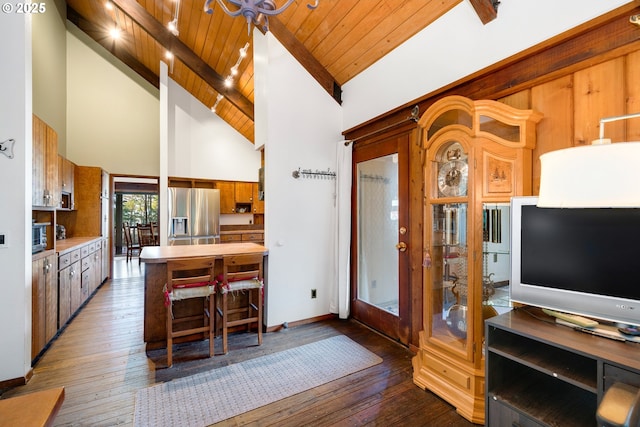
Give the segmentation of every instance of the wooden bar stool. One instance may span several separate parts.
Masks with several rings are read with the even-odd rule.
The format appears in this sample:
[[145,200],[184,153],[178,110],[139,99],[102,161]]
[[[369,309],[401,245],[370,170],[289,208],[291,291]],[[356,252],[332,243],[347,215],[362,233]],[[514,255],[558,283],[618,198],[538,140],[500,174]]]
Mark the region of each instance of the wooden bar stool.
[[[252,324],[256,323],[258,339],[258,345],[262,345],[263,289],[263,254],[244,254],[223,256],[223,274],[219,286],[218,292],[221,296],[221,308],[218,304],[217,311],[219,316],[222,320],[223,351],[226,355],[228,351],[228,332],[231,328],[242,325],[246,325],[249,332]],[[246,294],[246,304],[230,309],[228,305],[228,297],[230,293],[232,297]]]
[[[179,260],[167,261],[167,279],[164,291],[166,312],[167,346],[167,361],[168,367],[172,367],[173,339],[176,338],[201,333],[208,333],[209,345],[209,358],[214,355],[214,305],[214,298],[216,287],[214,271],[215,257],[202,257]],[[174,318],[174,303],[178,301],[193,298],[204,298],[203,313]],[[187,326],[177,329],[173,328],[180,323]],[[199,322],[199,326],[193,326]]]

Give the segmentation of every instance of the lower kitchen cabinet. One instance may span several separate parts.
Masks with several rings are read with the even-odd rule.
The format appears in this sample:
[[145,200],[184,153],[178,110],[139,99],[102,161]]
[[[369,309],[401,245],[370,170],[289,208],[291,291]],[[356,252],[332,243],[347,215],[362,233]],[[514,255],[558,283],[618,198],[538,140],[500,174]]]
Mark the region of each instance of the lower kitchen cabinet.
[[31,358],[35,359],[57,332],[58,298],[58,290],[56,282],[56,259],[55,252],[51,250],[33,256],[32,265],[32,335]]

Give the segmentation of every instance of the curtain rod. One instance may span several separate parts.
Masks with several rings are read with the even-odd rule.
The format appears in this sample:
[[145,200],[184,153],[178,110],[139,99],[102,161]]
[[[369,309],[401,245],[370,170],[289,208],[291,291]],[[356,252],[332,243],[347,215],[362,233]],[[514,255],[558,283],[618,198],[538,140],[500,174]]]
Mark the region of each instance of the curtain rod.
[[343,145],[347,146],[352,143],[356,143],[358,140],[363,139],[386,130],[397,125],[405,122],[406,121],[411,121],[418,122],[419,118],[419,106],[415,105],[411,111],[411,115],[408,117],[398,122],[389,125],[383,128],[374,131],[360,137],[345,141]]

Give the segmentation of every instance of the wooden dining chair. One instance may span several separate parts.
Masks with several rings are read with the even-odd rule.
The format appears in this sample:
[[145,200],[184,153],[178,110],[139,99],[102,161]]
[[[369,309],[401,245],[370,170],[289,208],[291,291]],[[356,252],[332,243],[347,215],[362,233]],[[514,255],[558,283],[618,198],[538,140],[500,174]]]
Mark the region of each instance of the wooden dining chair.
[[152,222],[150,223],[151,231],[151,236],[154,243],[154,245],[159,245],[159,240],[158,223],[156,222]]
[[145,246],[156,246],[155,241],[153,237],[151,225],[149,224],[138,224],[137,226],[138,238],[138,242],[141,248]]
[[[223,340],[223,353],[228,353],[228,333],[231,328],[247,324],[247,332],[250,332],[251,325],[256,324],[258,340],[258,345],[262,345],[263,289],[263,254],[243,254],[223,256],[223,273],[218,282],[218,301],[216,309],[218,316],[221,320],[221,324]],[[229,293],[234,297],[234,307],[229,309],[228,298]],[[244,297],[246,302],[242,304]]]
[[[208,335],[209,345],[209,357],[214,356],[214,316],[216,284],[214,273],[215,257],[201,257],[181,260],[167,260],[167,278],[164,290],[164,300],[166,309],[167,349],[167,366],[171,368],[173,360],[173,339],[201,333]],[[203,313],[185,315],[180,317],[174,316],[178,310],[174,310],[181,300],[187,300],[194,298],[204,298]]]
[[132,239],[131,228],[126,222],[123,226],[123,232],[126,248],[126,261],[128,262],[132,259],[134,252],[138,252],[138,256],[141,248],[139,244],[133,242]]

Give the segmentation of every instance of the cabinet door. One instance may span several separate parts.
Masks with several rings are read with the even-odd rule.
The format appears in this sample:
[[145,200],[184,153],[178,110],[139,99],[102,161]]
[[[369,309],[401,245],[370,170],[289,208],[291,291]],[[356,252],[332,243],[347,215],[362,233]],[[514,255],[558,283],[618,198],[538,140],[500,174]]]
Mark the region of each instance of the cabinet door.
[[216,183],[216,188],[220,190],[220,213],[223,214],[235,213],[235,183],[233,182],[220,181]]
[[69,298],[70,302],[69,307],[69,318],[79,308],[83,301],[82,284],[81,275],[82,277],[81,264],[79,261],[72,264],[69,268],[70,269],[69,274]]
[[33,129],[32,146],[33,150],[32,167],[32,205],[52,207],[58,206],[60,199],[60,193],[58,187],[58,144],[56,132],[44,122],[36,116],[33,116]]
[[58,318],[59,326],[62,327],[68,320],[71,316],[71,288],[73,280],[73,276],[76,274],[74,268],[77,263],[71,263],[68,267],[64,268],[59,271],[58,290],[59,301],[58,310]]
[[32,206],[46,206],[45,201],[45,149],[46,125],[34,115],[33,119],[32,154]]
[[235,199],[236,203],[252,203],[253,199],[253,183],[249,182],[235,182]]
[[56,256],[53,254],[46,257],[43,261],[46,263],[43,267],[45,282],[45,343],[47,343],[56,335],[58,328],[58,288],[56,279],[57,275]]
[[109,242],[109,238],[107,237],[102,240],[102,250],[101,254],[102,260],[102,264],[100,282],[101,283],[108,279],[110,272],[110,263]]
[[253,213],[262,214],[264,213],[264,192],[259,192],[259,183],[253,183],[252,187],[253,193]]
[[45,322],[45,273],[44,269],[46,265],[46,258],[42,258],[33,261],[32,266],[32,329],[31,358],[34,359],[46,343]]

